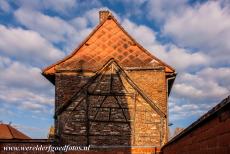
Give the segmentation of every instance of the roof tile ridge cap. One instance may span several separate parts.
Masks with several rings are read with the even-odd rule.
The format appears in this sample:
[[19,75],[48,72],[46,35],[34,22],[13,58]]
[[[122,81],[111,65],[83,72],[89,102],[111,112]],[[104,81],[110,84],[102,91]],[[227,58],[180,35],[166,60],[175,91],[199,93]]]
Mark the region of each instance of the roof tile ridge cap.
[[[73,55],[77,53],[80,48],[85,44],[98,29],[109,19],[107,17],[107,19],[97,25],[89,35],[75,48],[70,54],[54,63],[49,66],[42,69],[42,74],[45,74],[45,70],[46,71],[51,68],[55,66],[56,65],[58,65],[63,62],[67,60],[73,56]],[[112,14],[111,17],[113,18]]]
[[127,36],[136,44],[137,44],[138,48],[139,47],[147,54],[161,63],[166,66],[173,70],[175,73],[175,68],[172,67],[161,60],[160,59],[153,55],[139,43],[137,43],[139,42],[135,40],[123,27],[114,17],[112,14],[112,18],[115,22]]

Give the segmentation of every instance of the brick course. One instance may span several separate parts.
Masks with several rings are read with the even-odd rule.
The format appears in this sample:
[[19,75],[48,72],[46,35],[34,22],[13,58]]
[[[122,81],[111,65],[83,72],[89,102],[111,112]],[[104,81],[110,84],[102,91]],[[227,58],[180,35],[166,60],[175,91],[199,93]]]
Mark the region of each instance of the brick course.
[[[85,94],[83,94],[78,98],[64,111],[62,113],[56,121],[56,130],[58,131],[63,144],[71,144],[88,145],[86,144],[101,146],[105,145],[140,146],[155,146],[159,147],[167,141],[167,126],[165,117],[162,118],[128,82],[124,77],[114,74],[113,75],[113,79],[112,88],[115,93],[122,92],[127,93],[127,96],[121,96],[117,97],[120,101],[117,105],[115,96],[107,96],[104,102],[101,106],[102,96],[87,96],[87,100],[89,101],[89,110],[87,111],[87,104],[85,98]],[[127,73],[135,83],[137,83],[145,85],[141,87],[143,91],[148,91],[148,96],[155,99],[154,101],[158,107],[166,112],[166,108],[164,106],[166,105],[165,74],[162,70],[152,70],[148,71],[134,71]],[[74,74],[58,73],[56,76],[56,109],[70,98],[70,94],[76,93],[92,76],[81,76]],[[109,75],[100,76],[89,86],[88,90],[92,92],[92,89],[101,93],[108,93],[110,78],[110,70],[106,68],[104,73]],[[87,134],[87,112],[90,120],[99,120],[93,122],[89,122],[89,134]],[[84,100],[74,110],[75,113],[71,113],[74,106],[79,101],[84,98]],[[97,114],[96,108],[98,107],[104,107],[97,109],[101,111]],[[124,110],[125,117],[122,115]],[[96,119],[92,118],[97,115]],[[108,114],[111,114],[109,119]],[[128,122],[124,119],[127,118]],[[65,97],[66,94],[69,97]],[[153,78],[148,78],[149,76]]]

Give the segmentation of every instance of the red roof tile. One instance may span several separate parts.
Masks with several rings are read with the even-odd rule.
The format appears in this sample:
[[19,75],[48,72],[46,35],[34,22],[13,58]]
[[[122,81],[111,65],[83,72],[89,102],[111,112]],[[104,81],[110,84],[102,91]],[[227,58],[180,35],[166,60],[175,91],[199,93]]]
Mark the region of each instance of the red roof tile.
[[31,138],[21,132],[9,125],[5,124],[0,124],[0,139],[31,139]]
[[78,48],[74,50],[72,54],[66,57],[62,60],[48,67],[43,70],[43,75],[47,76],[52,75],[58,70],[84,70],[96,72],[99,69],[110,59],[113,58],[123,67],[145,67],[164,66],[166,72],[174,72],[175,70],[171,67],[160,60],[151,54],[132,38],[122,27],[111,14],[107,18],[102,21]]

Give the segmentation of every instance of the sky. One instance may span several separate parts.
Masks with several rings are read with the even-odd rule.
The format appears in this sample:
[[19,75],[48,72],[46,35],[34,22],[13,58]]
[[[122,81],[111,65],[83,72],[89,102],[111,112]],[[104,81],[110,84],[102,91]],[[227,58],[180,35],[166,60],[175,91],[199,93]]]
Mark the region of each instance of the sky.
[[150,52],[168,64],[175,68],[178,74],[169,99],[169,122],[172,123],[171,130],[177,127],[185,128],[213,107],[230,94],[230,0],[207,1],[203,0],[197,1],[191,0],[97,0],[16,0],[0,0],[0,121],[11,124],[32,138],[46,138],[48,133],[49,127],[53,125],[54,103],[54,86],[41,75],[41,69],[61,59],[72,52],[99,22],[98,15],[98,10],[110,10],[129,34],[133,37]]

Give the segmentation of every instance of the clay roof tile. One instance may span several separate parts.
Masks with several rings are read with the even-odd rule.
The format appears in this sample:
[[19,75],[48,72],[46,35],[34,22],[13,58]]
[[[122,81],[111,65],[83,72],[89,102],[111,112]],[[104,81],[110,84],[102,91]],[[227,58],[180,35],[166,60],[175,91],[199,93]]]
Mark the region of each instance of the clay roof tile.
[[0,139],[31,139],[31,138],[21,132],[14,128],[10,125],[4,124],[0,124]]
[[46,77],[54,75],[57,69],[64,70],[86,70],[95,72],[103,66],[109,59],[113,58],[123,67],[148,67],[158,65],[165,66],[165,71],[171,73],[176,71],[170,66],[166,64],[151,54],[132,38],[117,21],[112,15],[111,13],[107,14],[109,12],[101,12],[104,16],[97,27],[93,31],[83,42],[80,46],[73,51],[73,53],[66,57],[62,60],[44,69],[42,74]]

